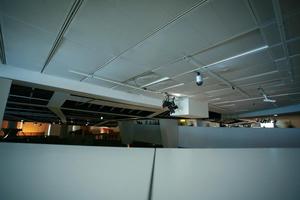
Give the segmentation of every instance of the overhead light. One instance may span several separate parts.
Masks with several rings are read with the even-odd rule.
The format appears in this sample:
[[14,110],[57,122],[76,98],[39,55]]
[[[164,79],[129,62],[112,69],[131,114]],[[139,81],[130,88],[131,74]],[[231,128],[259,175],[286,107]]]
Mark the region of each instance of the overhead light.
[[208,65],[202,67],[206,68],[210,66],[225,62],[231,60],[247,55],[263,50],[269,47],[267,46],[269,45],[266,45],[261,47],[248,51],[247,51],[243,53],[227,58],[216,62]]
[[179,93],[169,93],[172,95],[178,97],[185,96]]
[[172,86],[170,86],[159,90],[162,91],[170,89],[184,85],[184,83],[179,83],[181,84],[177,84]]
[[203,84],[203,78],[201,74],[199,73],[201,72],[197,72],[196,79],[196,83],[199,87],[200,86]]
[[103,116],[101,116],[100,119],[103,120]]
[[[213,63],[206,65],[200,67],[183,73],[177,75],[172,77],[173,78],[174,78],[187,74],[194,72],[198,70],[201,70],[203,68],[207,68],[221,63],[235,59],[243,56],[251,54],[257,52],[261,51],[268,48],[269,47],[268,45],[264,45],[264,46],[250,50],[240,54],[227,58],[223,59]],[[187,58],[188,58],[188,60],[192,59],[188,57],[184,57]]]
[[150,83],[146,84],[140,87],[143,87],[141,88],[147,87],[158,83],[171,79],[168,77],[164,77],[162,78],[157,80]]

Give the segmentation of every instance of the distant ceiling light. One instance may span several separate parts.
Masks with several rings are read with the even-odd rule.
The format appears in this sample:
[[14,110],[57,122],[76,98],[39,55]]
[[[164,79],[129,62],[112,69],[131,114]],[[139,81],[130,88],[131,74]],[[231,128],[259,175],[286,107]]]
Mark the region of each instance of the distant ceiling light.
[[164,88],[159,91],[164,91],[170,89],[184,85],[184,83],[179,83],[181,84],[178,84]]
[[208,65],[204,66],[204,68],[214,65],[228,61],[234,59],[247,55],[260,51],[264,50],[264,49],[268,48],[268,45],[266,45],[246,52],[230,57],[216,62]]
[[171,79],[168,77],[164,77],[162,78],[157,80],[150,83],[146,84],[140,87],[143,87],[141,88],[147,87],[158,83]]
[[201,74],[199,73],[201,72],[197,72],[196,79],[196,83],[199,87],[200,86],[203,84],[203,78]]
[[185,96],[179,93],[171,93],[171,95],[178,97]]
[[103,116],[101,116],[100,119],[103,120]]

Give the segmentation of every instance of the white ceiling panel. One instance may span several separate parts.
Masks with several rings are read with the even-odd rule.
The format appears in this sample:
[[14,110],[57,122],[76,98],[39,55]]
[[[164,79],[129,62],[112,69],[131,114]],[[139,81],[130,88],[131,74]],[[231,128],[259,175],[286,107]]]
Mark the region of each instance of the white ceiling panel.
[[289,42],[288,44],[289,52],[291,56],[296,54],[300,54],[300,37],[299,39],[292,42]]
[[133,77],[137,76],[146,72],[150,70],[146,68],[143,65],[137,64],[128,59],[121,57],[121,58],[111,63],[101,70],[94,74],[97,75],[98,75],[102,77],[106,77],[117,81],[123,82]]
[[170,64],[165,65],[154,70],[153,70],[154,72],[163,76],[167,76],[172,77],[181,73],[192,70],[196,68],[198,68],[184,60],[180,60],[180,61]]
[[160,82],[159,83],[152,85],[146,88],[149,88],[151,90],[158,91],[165,88],[179,84],[178,82],[171,80],[168,80]]
[[283,46],[281,45],[277,45],[279,46],[270,47],[269,50],[270,54],[274,60],[283,58],[284,57],[284,53]]
[[85,82],[93,84],[98,86],[111,88],[112,87],[117,85],[106,81],[101,80],[92,78],[87,78]]
[[54,59],[52,59],[50,63],[49,63],[47,68],[46,69],[45,74],[47,74],[61,77],[69,79],[77,80],[79,81],[83,78],[86,76],[76,74],[74,73],[70,73],[69,68],[70,70],[70,66],[68,66],[64,63],[58,61]]
[[[104,61],[106,57],[105,55],[106,53],[102,51],[97,51],[93,49],[90,49],[87,47],[78,43],[71,41],[67,39],[63,39],[63,40],[60,46],[52,59],[52,60],[56,60],[60,62],[60,63],[64,63],[67,66],[69,66],[69,70],[73,70],[86,73],[91,73],[98,65],[98,63]],[[48,70],[52,70],[50,64],[45,70],[46,74]],[[58,69],[57,74],[61,73]]]
[[18,21],[25,23],[38,29],[42,29],[42,30],[56,34],[59,30],[62,25],[67,13],[71,7],[73,0],[42,0],[44,1],[38,0],[1,0],[0,5],[3,14]]
[[[91,0],[84,3],[66,35],[68,39],[75,41],[91,48],[99,50],[104,53],[109,59],[117,55],[144,39],[157,28],[165,24],[180,13],[194,5],[198,1],[194,0],[183,1],[179,0],[149,1],[145,0],[139,1],[134,0],[126,1],[119,0],[115,1],[103,1]],[[106,62],[104,60],[98,64],[100,66]]]
[[225,73],[229,72],[233,70],[241,70],[248,67],[254,67],[258,65],[261,65],[273,63],[273,61],[269,55],[267,50],[263,50],[263,51],[256,52],[251,54],[240,57],[235,59],[229,60],[225,62],[218,64],[210,66],[209,69],[214,71],[217,72],[224,72],[225,70]]
[[41,70],[44,63],[50,50],[52,43],[55,39],[55,35],[49,33],[15,20],[11,18],[4,17],[3,22],[3,30],[4,44],[6,52],[7,63],[11,65],[37,71]]
[[[287,39],[295,38],[296,37],[300,37],[300,31],[299,22],[300,14],[298,14],[293,16],[288,18],[288,19],[284,21],[285,26],[286,34]],[[298,8],[299,10],[300,12],[300,8]]]
[[239,54],[247,52],[265,46],[265,44],[262,39],[261,34],[260,36],[259,31],[253,31],[253,32],[225,43],[224,44],[208,50],[201,53],[193,57],[201,63],[206,65],[225,59],[230,58],[230,57],[239,55]]
[[265,37],[266,41],[266,42],[269,46],[277,44],[281,42],[281,40],[279,32],[278,26],[276,22],[270,24],[269,25],[262,28],[261,30],[263,33]]
[[272,0],[250,0],[251,5],[253,8],[257,16],[258,20],[260,24],[266,23],[271,21],[274,20],[275,16],[274,14]]
[[[255,26],[250,15],[242,1],[231,1],[227,3],[242,11],[235,14],[236,18],[241,19],[233,23],[231,21],[234,15],[228,13],[229,7],[221,1],[209,1],[169,26],[158,34],[150,38],[140,45],[128,52],[125,56],[139,63],[152,67],[164,65],[173,61],[186,55],[193,54],[196,52],[202,51],[214,44],[223,40],[228,37],[239,34],[240,32],[247,31]],[[230,24],[230,27],[223,25],[225,24]],[[252,40],[249,44],[253,44]]]
[[280,4],[283,15],[287,16],[300,11],[300,2],[297,0],[280,0]]

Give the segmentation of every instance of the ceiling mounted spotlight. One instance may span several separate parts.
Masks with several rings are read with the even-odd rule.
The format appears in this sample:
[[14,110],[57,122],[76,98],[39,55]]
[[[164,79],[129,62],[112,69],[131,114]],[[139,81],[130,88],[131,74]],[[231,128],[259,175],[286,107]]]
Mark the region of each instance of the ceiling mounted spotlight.
[[201,72],[197,72],[196,79],[196,83],[199,87],[200,86],[203,84],[203,78],[201,74],[199,73]]
[[167,107],[171,114],[176,112],[174,111],[179,108],[178,107],[175,103],[174,100],[175,100],[175,96],[171,97],[170,96],[170,95],[166,93],[166,97],[163,102],[162,106],[163,108]]

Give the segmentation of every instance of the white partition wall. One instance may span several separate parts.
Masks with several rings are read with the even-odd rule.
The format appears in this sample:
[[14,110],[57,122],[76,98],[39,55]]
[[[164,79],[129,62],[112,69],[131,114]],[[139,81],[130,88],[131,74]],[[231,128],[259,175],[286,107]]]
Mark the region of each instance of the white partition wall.
[[244,200],[300,200],[300,175],[299,171],[300,167],[300,149],[158,149],[156,155],[156,161],[154,174],[153,191],[153,200]]
[[0,200],[7,200],[96,200],[123,199],[146,200],[148,196],[154,149],[138,149],[98,147],[76,146],[52,145],[0,143]]
[[21,200],[25,199],[36,200],[116,200],[120,199],[131,200],[195,200],[203,199],[212,200],[300,200],[300,148],[289,148],[207,149],[175,149],[169,148],[156,150],[153,180],[151,185],[154,149],[97,147],[54,145],[0,143],[0,200]]
[[178,131],[178,146],[188,148],[245,148],[268,147],[300,147],[300,129],[294,128],[231,128],[227,128],[197,127],[179,126]]

